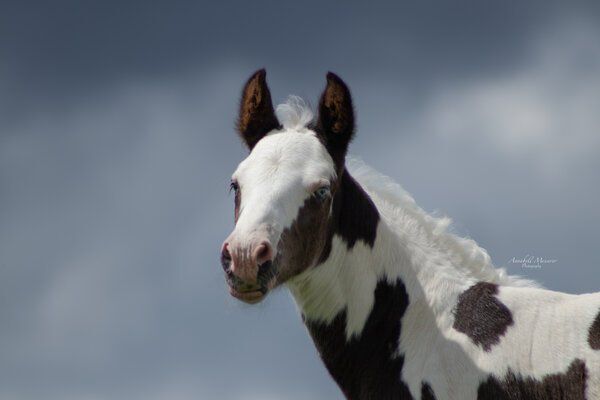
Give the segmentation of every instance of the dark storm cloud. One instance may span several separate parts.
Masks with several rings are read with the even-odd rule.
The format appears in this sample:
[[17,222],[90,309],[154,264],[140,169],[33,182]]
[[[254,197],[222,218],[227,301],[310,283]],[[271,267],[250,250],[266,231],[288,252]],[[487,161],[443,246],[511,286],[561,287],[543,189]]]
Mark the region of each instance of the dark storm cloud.
[[[450,71],[466,73],[483,68],[501,68],[510,66],[539,26],[578,10],[576,5],[567,6],[549,2],[517,2],[508,6],[500,2],[392,2],[375,6],[366,2],[345,2],[343,7],[337,2],[303,1],[284,5],[274,1],[250,2],[221,1],[217,3],[180,1],[166,2],[121,1],[96,2],[89,1],[60,1],[49,3],[11,2],[3,7],[0,42],[4,61],[20,83],[27,87],[50,86],[57,91],[63,83],[91,86],[110,80],[134,76],[157,75],[230,62],[285,69],[290,74],[308,76],[329,68],[350,72],[394,73],[404,79],[419,76],[435,77]],[[68,92],[75,87],[62,87]]]
[[[456,218],[459,231],[467,233],[487,247],[497,264],[542,281],[551,288],[576,292],[598,290],[595,226],[600,222],[593,199],[598,198],[597,129],[599,96],[593,89],[600,80],[600,48],[591,38],[597,37],[598,7],[577,3],[520,2],[516,4],[462,2],[373,5],[308,2],[283,5],[278,2],[119,2],[5,2],[0,17],[0,337],[0,397],[35,398],[163,399],[342,398],[316,355],[289,296],[282,290],[258,308],[243,307],[228,298],[217,260],[218,247],[232,226],[232,199],[227,197],[228,176],[246,153],[232,129],[241,83],[255,67],[266,66],[276,103],[292,92],[315,102],[327,70],[339,71],[354,90],[360,130],[350,150],[403,184],[427,210],[438,209]],[[559,260],[559,265],[539,271],[523,270],[506,262],[529,253]]]

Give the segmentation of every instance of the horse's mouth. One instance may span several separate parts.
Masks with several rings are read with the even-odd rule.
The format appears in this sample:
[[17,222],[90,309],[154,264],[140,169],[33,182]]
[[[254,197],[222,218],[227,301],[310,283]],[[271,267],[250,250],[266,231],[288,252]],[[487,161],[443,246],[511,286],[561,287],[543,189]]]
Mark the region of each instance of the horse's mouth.
[[272,262],[270,261],[259,266],[259,269],[257,282],[253,283],[246,283],[232,273],[227,263],[223,263],[224,269],[226,273],[226,279],[229,289],[229,293],[234,297],[249,304],[254,304],[263,300],[267,295],[270,289],[272,289],[275,285],[276,280],[275,275],[275,268]]
[[230,285],[229,287],[229,293],[234,297],[240,300],[249,304],[255,304],[261,301],[266,297],[267,293],[266,289],[253,290],[245,291],[238,290]]

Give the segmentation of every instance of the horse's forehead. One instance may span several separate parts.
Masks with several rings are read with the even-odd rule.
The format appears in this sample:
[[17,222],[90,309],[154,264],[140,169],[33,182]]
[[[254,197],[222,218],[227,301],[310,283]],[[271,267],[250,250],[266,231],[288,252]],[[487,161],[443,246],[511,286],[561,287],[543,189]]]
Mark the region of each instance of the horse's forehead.
[[271,182],[282,179],[298,181],[309,181],[321,178],[329,178],[335,176],[335,170],[333,161],[325,148],[313,132],[308,130],[300,131],[294,131],[271,134],[260,140],[246,159],[240,163],[234,175],[238,178],[249,179],[255,182]]

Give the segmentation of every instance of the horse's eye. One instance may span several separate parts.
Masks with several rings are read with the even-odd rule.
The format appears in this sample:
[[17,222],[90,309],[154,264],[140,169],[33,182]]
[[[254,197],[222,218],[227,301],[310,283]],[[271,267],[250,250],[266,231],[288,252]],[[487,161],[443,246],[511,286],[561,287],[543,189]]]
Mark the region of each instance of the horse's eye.
[[230,191],[238,192],[237,191],[239,190],[239,186],[237,182],[235,181],[231,181],[230,186]]
[[315,197],[321,201],[323,201],[327,199],[330,195],[330,188],[326,186],[323,186],[319,188],[314,192]]

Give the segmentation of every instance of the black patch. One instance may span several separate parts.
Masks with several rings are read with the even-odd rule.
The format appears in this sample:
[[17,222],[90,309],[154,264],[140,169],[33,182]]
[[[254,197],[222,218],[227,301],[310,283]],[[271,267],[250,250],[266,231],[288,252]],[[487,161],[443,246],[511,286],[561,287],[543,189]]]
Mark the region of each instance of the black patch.
[[334,200],[332,210],[331,222],[327,234],[328,238],[319,259],[319,264],[328,258],[331,248],[331,241],[334,234],[339,235],[346,243],[350,250],[360,238],[372,248],[375,242],[378,223],[380,218],[379,213],[370,197],[345,169],[344,164],[347,149],[355,131],[355,120],[351,94],[349,89],[342,79],[332,72],[327,72],[327,85],[321,96],[319,104],[319,114],[315,125],[310,124],[310,128],[316,132],[319,139],[326,148],[334,161],[339,179],[333,189]]
[[280,128],[281,126],[275,115],[270,92],[266,82],[266,73],[265,69],[260,69],[253,74],[248,80],[244,86],[240,102],[239,114],[237,122],[237,131],[251,151],[259,140],[272,130]]
[[350,91],[342,79],[332,72],[328,72],[327,77],[327,85],[321,96],[319,104],[319,114],[317,119],[317,123],[314,129],[336,164],[338,172],[342,170],[348,146],[354,134],[355,127],[353,106]]
[[454,311],[455,319],[453,326],[456,330],[465,334],[476,344],[481,346],[486,352],[490,351],[492,346],[500,342],[500,336],[504,335],[508,327],[513,324],[513,319],[510,310],[495,297],[498,292],[498,285],[487,282],[479,282],[468,289],[459,296],[457,305]]
[[344,171],[336,197],[337,203],[334,200],[334,219],[335,233],[343,238],[350,250],[358,239],[362,240],[372,248],[376,238],[378,222],[380,218],[379,213],[375,205],[369,196],[347,171]]
[[600,350],[600,312],[599,312],[589,330],[589,334],[588,341],[592,349],[596,350]]
[[257,282],[260,291],[264,294],[268,292],[268,286],[271,280],[276,276],[277,270],[275,265],[272,261],[268,261],[259,265],[257,276]]
[[421,395],[421,400],[436,400],[436,398],[432,389],[427,382],[422,382]]
[[401,379],[404,357],[396,354],[398,347],[401,329],[401,320],[409,303],[409,299],[403,282],[399,280],[393,284],[383,281],[379,282],[374,293],[374,305],[359,337],[353,337],[350,341],[346,341],[346,310],[340,312],[330,324],[305,320],[305,323],[328,370],[347,398],[365,400],[412,399],[407,386]]
[[241,190],[236,182],[232,182],[231,184],[231,188],[234,192],[235,197],[234,198],[234,220],[236,224],[238,220],[239,216],[241,201]]
[[348,249],[352,249],[357,240],[362,240],[372,248],[375,242],[377,234],[377,229],[380,218],[379,213],[375,205],[369,196],[347,171],[343,169],[339,185],[335,188],[334,199],[332,209],[331,222],[328,228],[327,240],[322,253],[319,259],[319,263],[324,262],[328,257],[331,250],[331,242],[334,234],[339,235],[346,244]]
[[330,211],[333,199],[329,197],[321,200],[314,195],[306,199],[291,226],[283,231],[279,241],[277,254],[274,264],[279,266],[277,278],[277,283],[280,284],[292,277],[315,265],[325,251],[324,249],[329,246],[327,253],[329,253],[331,244],[330,237]]
[[564,373],[546,375],[541,381],[529,377],[525,378],[510,371],[506,375],[501,381],[491,375],[485,382],[481,383],[478,389],[477,400],[585,400],[585,396],[587,373],[585,363],[579,359],[575,359],[570,365],[567,371]]

